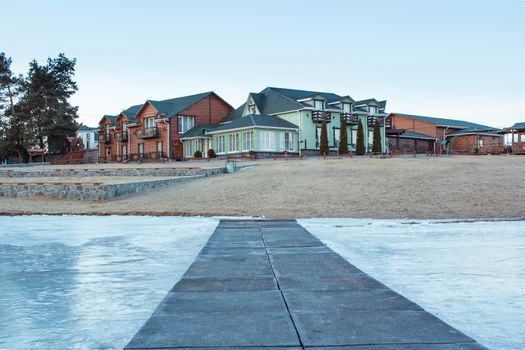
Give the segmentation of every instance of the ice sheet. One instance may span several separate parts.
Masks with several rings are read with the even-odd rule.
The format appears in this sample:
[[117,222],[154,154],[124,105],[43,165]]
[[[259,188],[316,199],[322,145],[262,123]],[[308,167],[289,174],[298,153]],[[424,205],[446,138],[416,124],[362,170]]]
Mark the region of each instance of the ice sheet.
[[308,219],[298,221],[305,227],[345,258],[358,267],[491,349],[525,349],[525,221],[506,222],[440,223],[428,221],[394,221],[343,219]]
[[125,345],[150,315],[154,309],[191,263],[217,225],[219,219],[197,218],[140,217],[117,217],[34,216],[28,217],[0,217],[0,349],[69,349],[118,348]]

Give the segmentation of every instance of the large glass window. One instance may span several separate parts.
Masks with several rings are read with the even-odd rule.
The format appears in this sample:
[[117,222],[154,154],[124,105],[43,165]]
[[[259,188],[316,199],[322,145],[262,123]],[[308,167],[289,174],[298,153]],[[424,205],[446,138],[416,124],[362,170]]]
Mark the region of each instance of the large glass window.
[[270,151],[274,151],[275,149],[275,137],[274,132],[268,131],[263,131],[260,133],[261,137],[261,149],[263,150]]
[[284,151],[295,151],[297,147],[295,147],[297,142],[296,133],[292,132],[283,132],[285,133],[281,133],[281,150]]
[[178,116],[178,133],[184,133],[190,129],[194,127],[194,117],[186,116]]
[[217,152],[218,153],[224,153],[225,151],[225,136],[223,135],[221,135],[217,137],[216,140],[217,146],[216,144]]
[[339,147],[340,139],[340,129],[333,129],[334,143],[334,147]]
[[345,113],[349,113],[347,114],[351,113],[351,104],[347,103],[343,103],[343,112]]
[[243,149],[244,151],[248,151],[253,150],[253,131],[248,131],[250,132],[244,132],[243,135]]
[[374,115],[377,114],[377,107],[373,106],[370,106],[369,108],[370,114]]
[[324,110],[324,101],[320,100],[314,100],[314,106],[315,110]]
[[239,134],[230,134],[229,137],[229,151],[232,152],[238,152],[239,150]]

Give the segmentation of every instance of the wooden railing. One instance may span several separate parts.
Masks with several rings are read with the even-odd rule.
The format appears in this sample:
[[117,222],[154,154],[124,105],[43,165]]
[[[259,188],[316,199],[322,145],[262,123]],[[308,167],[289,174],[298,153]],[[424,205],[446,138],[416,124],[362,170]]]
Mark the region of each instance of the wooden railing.
[[312,111],[312,121],[315,123],[322,123],[323,121],[328,122],[330,122],[331,118],[331,113],[329,112],[317,110],[316,111]]
[[150,128],[138,129],[136,132],[136,136],[141,139],[158,137],[158,131],[157,127],[148,127]]

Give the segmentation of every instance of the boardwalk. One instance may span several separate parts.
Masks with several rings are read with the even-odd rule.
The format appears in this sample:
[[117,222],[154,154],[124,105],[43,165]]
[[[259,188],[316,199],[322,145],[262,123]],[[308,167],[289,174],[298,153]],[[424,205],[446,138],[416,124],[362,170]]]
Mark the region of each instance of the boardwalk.
[[467,336],[425,311],[421,307],[396,293],[347,262],[294,221],[227,221],[223,220],[190,268],[159,305],[151,317],[129,343],[125,349],[298,349],[354,350],[413,349],[460,349],[465,350],[486,349]]

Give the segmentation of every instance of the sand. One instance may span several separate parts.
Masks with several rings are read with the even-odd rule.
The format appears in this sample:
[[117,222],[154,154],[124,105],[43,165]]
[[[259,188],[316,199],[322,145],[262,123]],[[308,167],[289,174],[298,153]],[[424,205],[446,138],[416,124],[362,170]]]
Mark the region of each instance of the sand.
[[45,198],[19,199],[0,199],[0,213],[9,215],[26,214],[55,214],[196,215],[255,216],[275,218],[336,217],[367,218],[462,219],[525,218],[525,157],[515,156],[437,157],[378,159],[362,158],[286,160],[257,161],[257,166],[242,170],[234,174],[225,174],[197,180],[103,202],[70,201]]

